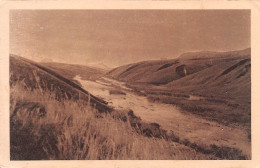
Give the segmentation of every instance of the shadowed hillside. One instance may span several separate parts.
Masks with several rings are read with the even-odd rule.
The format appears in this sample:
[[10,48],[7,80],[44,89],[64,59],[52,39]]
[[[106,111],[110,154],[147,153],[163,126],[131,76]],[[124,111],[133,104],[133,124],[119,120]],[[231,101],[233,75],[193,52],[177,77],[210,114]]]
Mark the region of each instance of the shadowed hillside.
[[10,83],[11,87],[14,83],[20,82],[28,88],[32,90],[36,89],[40,89],[42,92],[47,91],[54,93],[57,100],[68,99],[77,100],[80,98],[87,100],[91,99],[90,100],[91,105],[96,107],[100,111],[109,111],[110,109],[106,104],[106,102],[90,94],[85,90],[81,88],[81,87],[70,80],[62,76],[54,71],[47,68],[29,60],[17,56],[11,55],[10,58]]

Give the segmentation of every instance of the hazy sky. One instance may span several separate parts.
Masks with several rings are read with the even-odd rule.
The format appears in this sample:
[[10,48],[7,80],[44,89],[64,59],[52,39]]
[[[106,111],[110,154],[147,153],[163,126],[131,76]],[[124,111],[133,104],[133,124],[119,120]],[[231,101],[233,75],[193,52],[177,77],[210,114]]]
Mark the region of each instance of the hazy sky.
[[250,47],[250,10],[14,10],[10,12],[10,53],[17,54],[38,61],[51,61],[80,64],[99,63],[103,63],[110,66],[116,66],[133,62],[151,59],[155,59],[174,58],[185,52],[206,50],[217,51],[225,51],[242,49]]

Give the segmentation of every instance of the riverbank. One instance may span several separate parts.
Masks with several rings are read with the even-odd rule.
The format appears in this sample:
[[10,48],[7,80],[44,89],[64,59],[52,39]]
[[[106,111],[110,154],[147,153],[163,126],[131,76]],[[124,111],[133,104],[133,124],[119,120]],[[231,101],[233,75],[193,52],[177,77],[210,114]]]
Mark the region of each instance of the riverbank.
[[[210,121],[189,113],[183,113],[180,108],[173,105],[157,102],[152,102],[148,100],[146,96],[144,96],[135,93],[132,89],[127,87],[125,83],[111,79],[105,78],[100,79],[95,82],[81,79],[80,76],[76,76],[74,79],[79,81],[82,85],[85,88],[92,91],[92,94],[103,99],[109,103],[109,105],[118,110],[133,110],[136,115],[140,117],[143,121],[153,123],[157,123],[164,129],[169,131],[173,131],[176,135],[182,139],[186,139],[193,143],[199,144],[201,146],[205,145],[208,146],[214,144],[218,146],[226,146],[242,150],[245,155],[250,156],[251,154],[251,145],[248,136],[247,131],[245,130],[231,127],[220,124],[214,121]],[[110,94],[109,91],[115,89],[119,90],[125,94]]]

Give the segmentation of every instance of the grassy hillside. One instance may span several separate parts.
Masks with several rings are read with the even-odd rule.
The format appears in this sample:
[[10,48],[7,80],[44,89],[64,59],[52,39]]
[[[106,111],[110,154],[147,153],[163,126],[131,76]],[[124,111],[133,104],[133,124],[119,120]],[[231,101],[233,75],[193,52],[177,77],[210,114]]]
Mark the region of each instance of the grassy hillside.
[[90,94],[85,90],[81,88],[81,87],[70,80],[51,70],[43,66],[29,60],[17,56],[11,55],[10,58],[10,83],[11,87],[14,83],[21,83],[27,88],[31,90],[39,89],[43,92],[48,91],[52,92],[57,100],[62,101],[62,99],[70,99],[75,100],[82,99],[90,101],[91,105],[96,107],[100,111],[107,111],[111,110],[106,104],[106,102]]
[[160,85],[165,84],[180,79],[184,77],[212,67],[212,66],[216,65],[220,65],[224,63],[233,62],[244,59],[250,58],[250,50],[246,49],[246,50],[230,52],[220,53],[214,53],[214,54],[206,52],[208,54],[198,53],[191,53],[182,55],[181,58],[170,60],[146,61],[127,65],[116,68],[108,72],[107,75],[110,77],[123,81],[135,83],[148,83]]
[[205,96],[217,95],[224,98],[238,98],[243,97],[247,99],[250,98],[251,94],[250,88],[251,88],[251,58],[242,58],[231,61],[225,62],[224,61],[220,64],[213,65],[209,68],[200,71],[200,72],[192,74],[175,81],[170,82],[166,86],[170,88],[186,90],[187,92],[191,92],[197,94],[201,94]]
[[160,128],[158,124],[153,123],[151,124],[143,122],[131,112],[126,112],[114,111],[105,105],[105,102],[92,96],[75,84],[55,72],[33,62],[16,56],[10,56],[10,148],[11,160],[30,160],[53,159],[59,159],[64,160],[77,159],[215,159],[232,158],[245,159],[241,152],[233,149],[222,148],[213,146],[206,149],[196,146],[191,147],[192,144],[186,142],[180,142],[174,135],[170,135]]

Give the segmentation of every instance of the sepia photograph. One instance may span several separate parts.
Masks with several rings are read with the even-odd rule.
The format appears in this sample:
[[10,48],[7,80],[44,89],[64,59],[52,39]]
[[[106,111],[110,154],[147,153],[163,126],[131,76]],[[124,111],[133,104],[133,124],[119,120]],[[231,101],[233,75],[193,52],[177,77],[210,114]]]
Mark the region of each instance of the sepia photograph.
[[64,9],[60,10],[56,9],[12,9],[9,13],[9,74],[10,96],[9,112],[10,126],[10,161],[47,160],[252,160],[251,125],[251,9],[212,9],[202,10],[184,9],[180,10],[174,9]]

